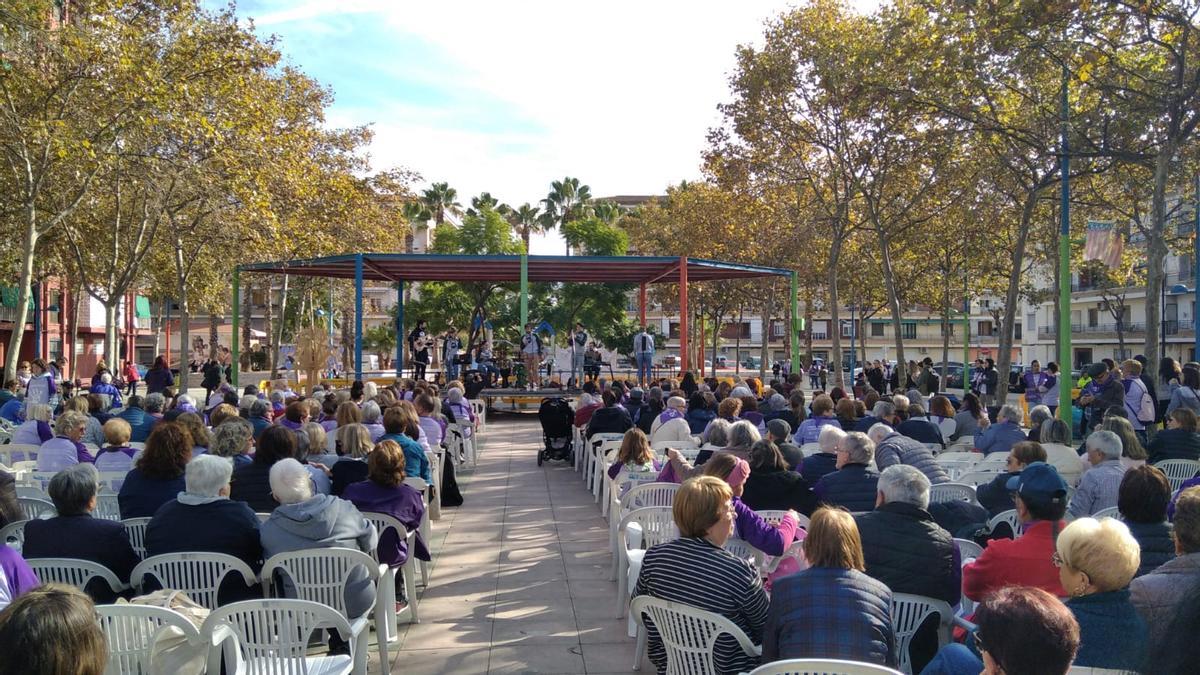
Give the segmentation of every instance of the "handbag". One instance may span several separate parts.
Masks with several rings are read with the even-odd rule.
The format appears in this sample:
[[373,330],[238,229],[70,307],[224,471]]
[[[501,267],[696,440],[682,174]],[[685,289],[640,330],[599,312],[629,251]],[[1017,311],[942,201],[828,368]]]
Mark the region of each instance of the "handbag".
[[[156,632],[151,650],[149,674],[156,675],[197,674],[203,672],[207,653],[206,645],[192,643],[178,627],[164,626]],[[183,616],[199,630],[211,611],[198,604],[181,591],[165,589],[133,598],[128,604],[134,604],[161,607],[173,610]]]

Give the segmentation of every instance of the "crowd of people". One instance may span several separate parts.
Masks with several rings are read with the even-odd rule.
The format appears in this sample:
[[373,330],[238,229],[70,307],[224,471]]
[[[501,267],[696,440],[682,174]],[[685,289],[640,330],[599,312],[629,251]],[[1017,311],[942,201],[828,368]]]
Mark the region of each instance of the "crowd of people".
[[[140,560],[121,522],[97,517],[102,474],[125,473],[116,496],[121,518],[149,518],[143,542],[146,556],[193,551],[223,553],[238,558],[257,573],[273,554],[338,546],[375,553],[380,561],[399,569],[411,555],[428,562],[430,553],[419,527],[425,512],[425,496],[406,479],[421,478],[444,507],[462,503],[454,477],[454,466],[462,457],[447,457],[435,485],[430,450],[443,445],[449,424],[457,423],[470,435],[478,423],[458,381],[441,390],[431,383],[399,380],[388,386],[356,381],[348,390],[321,384],[307,397],[280,387],[266,394],[251,384],[240,394],[221,384],[199,408],[191,396],[166,388],[144,396],[128,395],[119,409],[91,406],[95,394],[21,406],[13,438],[38,446],[37,472],[51,476],[44,492],[56,509],[53,517],[26,521],[19,549],[0,545],[0,609],[0,626],[13,626],[13,616],[29,609],[29,599],[58,595],[78,604],[73,592],[52,586],[41,590],[26,561],[41,558],[70,558],[97,562],[125,581]],[[374,602],[366,570],[354,570],[346,586],[346,605],[351,616],[364,614]],[[0,527],[23,519],[12,474],[0,470]],[[220,604],[262,596],[261,587],[230,576],[217,592]],[[415,534],[413,552],[404,536],[390,529],[380,535],[364,513],[380,513],[393,517]],[[84,588],[91,602],[110,603],[118,597],[105,583],[95,583]],[[330,653],[347,653],[348,644],[334,631],[329,642]],[[0,627],[0,662],[15,649]],[[397,610],[407,603],[402,582],[397,584]],[[96,433],[101,444],[84,445]],[[74,671],[4,671],[0,672],[78,672]]]
[[[585,436],[622,432],[624,440],[608,475],[624,490],[631,479],[681,483],[671,508],[681,538],[646,551],[633,593],[680,602],[726,616],[762,648],[761,662],[792,658],[838,658],[896,666],[901,662],[890,608],[894,593],[921,595],[960,607],[975,605],[964,621],[973,629],[939,652],[936,617],[922,625],[907,647],[913,673],[1064,673],[1072,665],[1152,673],[1190,672],[1179,655],[1196,653],[1185,636],[1197,627],[1195,613],[1181,603],[1200,590],[1200,489],[1186,485],[1173,493],[1164,473],[1149,459],[1200,459],[1197,417],[1187,406],[1174,406],[1161,430],[1147,417],[1134,424],[1139,405],[1105,407],[1078,447],[1069,424],[1054,417],[1048,377],[1033,377],[1025,390],[1034,395],[1029,417],[1016,405],[985,406],[981,395],[970,391],[961,399],[935,390],[885,394],[868,385],[856,396],[839,388],[805,394],[800,374],[765,386],[754,378],[698,381],[688,373],[680,380],[659,380],[644,390],[631,382],[597,382],[582,393],[573,420]],[[952,481],[937,457],[947,447],[1005,459],[977,489],[977,501],[931,501],[932,487]],[[771,556],[781,555],[793,542],[803,540],[804,568],[766,577],[725,547],[735,537]],[[1128,363],[1089,368],[1094,385],[1079,401],[1090,412],[1107,387],[1141,373]],[[744,672],[759,663],[727,635],[713,646],[717,672]],[[649,658],[664,673],[668,656],[657,631],[649,621]],[[774,525],[758,515],[764,509],[790,512]],[[1017,525],[988,523],[1005,511],[1012,511]],[[1196,377],[1190,363],[1182,371],[1189,380]],[[979,545],[964,552],[957,539]],[[671,446],[692,448],[687,456]]]

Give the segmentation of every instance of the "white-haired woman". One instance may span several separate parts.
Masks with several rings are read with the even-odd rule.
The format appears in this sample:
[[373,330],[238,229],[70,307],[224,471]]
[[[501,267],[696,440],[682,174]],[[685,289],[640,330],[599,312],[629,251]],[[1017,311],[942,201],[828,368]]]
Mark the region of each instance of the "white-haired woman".
[[59,471],[78,463],[94,463],[94,457],[80,441],[87,427],[88,418],[85,414],[74,411],[68,411],[59,416],[55,423],[55,438],[43,443],[38,453],[37,471]]
[[462,427],[465,436],[469,438],[472,434],[474,429],[478,426],[478,421],[469,404],[466,399],[462,390],[452,386],[447,392],[447,406],[454,417],[454,421]]
[[49,405],[43,404],[26,405],[25,414],[25,421],[14,430],[11,442],[15,444],[33,445],[38,446],[54,437],[54,433],[50,424],[53,412]]
[[362,425],[365,426],[371,437],[372,443],[376,442],[385,432],[382,422],[382,412],[378,404],[374,401],[368,401],[361,407],[361,413]]
[[[264,558],[269,558],[277,553],[324,548],[350,548],[369,553],[378,544],[378,535],[374,527],[351,502],[329,495],[315,494],[308,469],[293,458],[278,460],[270,467],[269,478],[272,495],[279,505],[261,526],[260,532]],[[375,598],[366,569],[356,568],[350,572],[345,588],[345,603],[350,618],[362,617],[371,607]],[[342,651],[347,637],[331,634],[330,651]],[[295,592],[286,576],[283,582],[285,595],[295,597]]]
[[817,452],[805,458],[801,466],[800,473],[810,485],[814,485],[824,476],[837,470],[837,450],[840,442],[846,436],[846,432],[840,427],[831,425],[826,425],[821,428],[816,441],[819,447]]

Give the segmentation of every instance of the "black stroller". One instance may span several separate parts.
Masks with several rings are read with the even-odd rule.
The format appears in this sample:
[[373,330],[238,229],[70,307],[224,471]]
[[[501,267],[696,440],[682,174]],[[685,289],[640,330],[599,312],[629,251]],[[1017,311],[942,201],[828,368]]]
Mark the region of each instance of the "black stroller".
[[542,401],[537,414],[542,427],[544,447],[538,453],[537,463],[540,467],[544,460],[573,461],[572,449],[574,413],[566,399],[558,397],[546,397]]

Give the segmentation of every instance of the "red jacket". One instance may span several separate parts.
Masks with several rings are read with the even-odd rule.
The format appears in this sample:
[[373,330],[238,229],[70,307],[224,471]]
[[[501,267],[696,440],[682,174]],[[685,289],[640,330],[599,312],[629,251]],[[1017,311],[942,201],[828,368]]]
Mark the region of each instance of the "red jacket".
[[[1052,562],[1055,549],[1052,537],[1052,523],[1048,521],[1034,521],[1020,538],[1013,540],[1001,539],[991,541],[980,557],[962,569],[963,593],[967,598],[977,602],[1004,586],[1013,585],[1031,586],[1040,588],[1058,597],[1066,597],[1059,578],[1059,572]],[[1059,522],[1059,532],[1065,526],[1065,522]]]
[[592,404],[592,405],[581,407],[575,412],[574,421],[574,425],[578,427],[584,427],[589,423],[593,412],[603,406],[600,404]]

